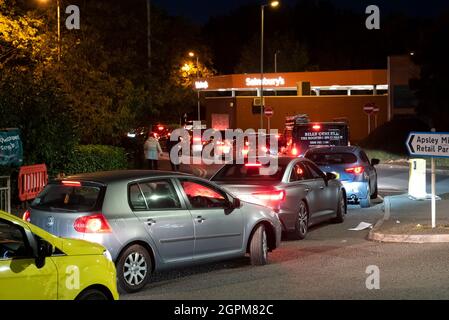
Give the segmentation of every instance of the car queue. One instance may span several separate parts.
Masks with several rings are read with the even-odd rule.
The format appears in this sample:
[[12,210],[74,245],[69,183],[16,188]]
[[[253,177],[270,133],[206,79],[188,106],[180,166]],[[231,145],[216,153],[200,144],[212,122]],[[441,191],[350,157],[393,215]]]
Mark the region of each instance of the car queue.
[[[279,156],[277,165],[270,174],[263,173],[267,168],[264,161],[226,164],[208,180],[181,173],[145,170],[129,170],[76,175],[50,182],[31,204],[21,220],[0,212],[0,282],[7,284],[8,291],[4,291],[0,298],[61,299],[118,299],[116,281],[121,291],[131,293],[141,290],[151,279],[153,272],[233,258],[248,255],[252,265],[264,265],[268,263],[268,254],[279,247],[282,235],[298,240],[305,238],[310,226],[328,220],[340,223],[344,221],[348,203],[358,203],[363,207],[368,207],[377,195],[377,176],[374,166],[380,162],[375,159],[369,160],[363,150],[357,147],[340,146],[312,148],[302,156]],[[82,270],[90,270],[93,275],[73,290],[67,288],[67,272],[61,271],[70,265]],[[27,271],[36,279],[32,286],[25,285]],[[40,296],[32,292],[40,292],[39,286],[45,287],[48,295]],[[18,274],[11,271],[20,264],[22,269]]]

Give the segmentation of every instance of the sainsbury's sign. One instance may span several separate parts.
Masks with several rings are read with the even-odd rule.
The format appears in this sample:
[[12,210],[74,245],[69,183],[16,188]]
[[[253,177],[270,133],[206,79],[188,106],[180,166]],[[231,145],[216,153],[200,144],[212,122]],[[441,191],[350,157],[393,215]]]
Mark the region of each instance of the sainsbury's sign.
[[[263,81],[263,86],[272,86],[277,87],[286,85],[285,84],[285,80],[283,77],[273,78],[265,78],[264,76]],[[261,86],[261,79],[259,78],[246,78],[246,86],[251,87]]]

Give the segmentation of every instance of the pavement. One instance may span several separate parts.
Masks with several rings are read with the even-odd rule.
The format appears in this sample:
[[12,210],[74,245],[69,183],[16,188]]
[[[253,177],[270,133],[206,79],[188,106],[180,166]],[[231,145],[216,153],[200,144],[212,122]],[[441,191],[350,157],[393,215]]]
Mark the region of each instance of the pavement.
[[444,196],[440,200],[436,201],[436,227],[432,229],[431,222],[431,200],[416,200],[412,199],[406,194],[391,196],[385,197],[383,207],[384,215],[376,224],[367,237],[370,240],[384,242],[424,243],[434,243],[449,242],[449,200]]

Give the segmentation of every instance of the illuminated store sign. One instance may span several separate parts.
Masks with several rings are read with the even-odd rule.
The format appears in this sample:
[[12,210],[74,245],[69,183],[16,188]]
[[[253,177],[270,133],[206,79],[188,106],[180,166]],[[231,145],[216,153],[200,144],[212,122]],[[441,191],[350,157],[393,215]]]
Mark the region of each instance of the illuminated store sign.
[[[276,78],[263,78],[263,86],[272,86],[277,87],[285,85],[285,81],[283,77],[280,77]],[[261,86],[261,82],[260,78],[246,78],[246,86],[250,87]]]
[[209,86],[207,81],[196,81],[195,84],[195,88],[198,89],[207,89]]

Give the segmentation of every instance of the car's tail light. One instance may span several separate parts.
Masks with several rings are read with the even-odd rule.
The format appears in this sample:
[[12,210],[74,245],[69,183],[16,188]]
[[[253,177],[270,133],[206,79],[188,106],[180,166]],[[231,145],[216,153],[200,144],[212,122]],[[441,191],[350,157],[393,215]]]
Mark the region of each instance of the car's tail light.
[[292,150],[291,148],[291,153],[293,156],[297,156],[299,154],[299,150],[295,147],[297,146],[293,146]]
[[247,163],[246,162],[245,167],[260,167],[263,165],[260,163]]
[[348,173],[357,174],[360,174],[364,172],[364,167],[360,166],[356,166],[358,167],[353,167],[347,168],[344,170]]
[[90,216],[84,216],[79,218],[75,220],[74,224],[74,228],[77,232],[84,233],[111,233],[112,230],[108,222],[105,217],[101,214],[97,214]]
[[26,210],[23,215],[22,218],[24,221],[29,222],[30,222],[30,220],[31,214],[29,210]]
[[315,124],[315,126],[314,124],[312,128],[315,130],[320,130],[321,129],[321,125],[317,124]]
[[285,191],[283,190],[276,190],[274,191],[263,192],[253,193],[252,195],[257,198],[261,200],[270,201],[281,201],[285,200]]
[[64,186],[81,187],[81,182],[79,181],[72,181],[68,180],[64,180],[61,182]]

